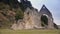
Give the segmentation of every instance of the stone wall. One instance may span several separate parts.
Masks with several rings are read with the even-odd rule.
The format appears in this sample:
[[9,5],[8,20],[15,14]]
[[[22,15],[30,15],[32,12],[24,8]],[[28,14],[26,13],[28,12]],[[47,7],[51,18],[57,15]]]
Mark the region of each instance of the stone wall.
[[[24,13],[24,17],[22,21],[18,21],[18,22],[19,23],[13,25],[12,27],[13,30],[14,28],[15,27],[16,30],[16,28],[21,29],[54,29],[54,24],[52,14],[51,15],[50,11],[48,11],[44,5],[39,13],[34,7],[33,9],[27,8]],[[42,25],[41,18],[42,15],[47,17],[48,21],[48,25],[45,25],[45,27],[42,27],[41,23]],[[45,8],[43,8],[44,6]],[[15,25],[17,26],[13,26]],[[42,9],[43,9],[43,10],[42,11]]]

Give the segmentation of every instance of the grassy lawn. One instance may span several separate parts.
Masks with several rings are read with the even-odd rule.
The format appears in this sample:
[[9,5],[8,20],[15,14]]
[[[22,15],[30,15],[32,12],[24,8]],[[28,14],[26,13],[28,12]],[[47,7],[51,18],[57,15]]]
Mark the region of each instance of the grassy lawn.
[[0,29],[0,34],[60,34],[60,30],[14,30],[4,29]]

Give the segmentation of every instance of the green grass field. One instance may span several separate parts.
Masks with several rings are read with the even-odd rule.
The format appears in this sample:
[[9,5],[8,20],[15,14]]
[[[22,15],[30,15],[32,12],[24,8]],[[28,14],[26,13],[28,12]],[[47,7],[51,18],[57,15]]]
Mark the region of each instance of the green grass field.
[[4,29],[0,29],[0,34],[60,34],[60,30],[14,30]]

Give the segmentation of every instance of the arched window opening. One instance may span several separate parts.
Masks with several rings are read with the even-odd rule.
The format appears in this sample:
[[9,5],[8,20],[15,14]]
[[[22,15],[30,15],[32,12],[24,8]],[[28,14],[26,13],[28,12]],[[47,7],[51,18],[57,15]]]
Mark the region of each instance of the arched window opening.
[[48,20],[47,16],[43,16],[42,14],[41,19],[41,25],[44,27],[48,25]]

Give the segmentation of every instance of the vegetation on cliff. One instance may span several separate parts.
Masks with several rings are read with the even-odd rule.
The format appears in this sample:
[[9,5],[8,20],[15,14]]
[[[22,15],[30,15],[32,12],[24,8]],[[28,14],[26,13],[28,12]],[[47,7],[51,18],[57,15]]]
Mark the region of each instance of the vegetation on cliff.
[[16,0],[12,1],[14,0],[0,0],[0,28],[7,28],[11,27],[11,26],[14,22],[20,20],[18,19],[23,19],[25,7],[24,9],[25,6],[22,6],[25,4],[20,3]]

